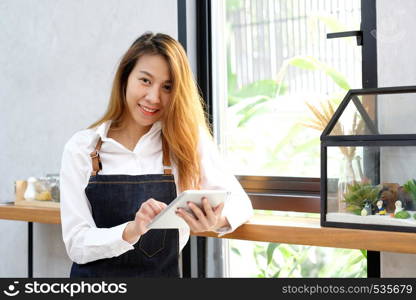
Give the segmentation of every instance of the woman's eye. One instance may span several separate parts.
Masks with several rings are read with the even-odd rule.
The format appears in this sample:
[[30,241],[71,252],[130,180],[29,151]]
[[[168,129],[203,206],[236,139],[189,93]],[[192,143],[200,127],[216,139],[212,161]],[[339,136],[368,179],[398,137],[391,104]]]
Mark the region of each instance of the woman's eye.
[[149,82],[151,81],[146,78],[140,78],[140,79],[143,83],[147,84],[151,83]]
[[170,91],[171,91],[171,88],[173,88],[169,85],[165,85],[164,88],[165,90]]

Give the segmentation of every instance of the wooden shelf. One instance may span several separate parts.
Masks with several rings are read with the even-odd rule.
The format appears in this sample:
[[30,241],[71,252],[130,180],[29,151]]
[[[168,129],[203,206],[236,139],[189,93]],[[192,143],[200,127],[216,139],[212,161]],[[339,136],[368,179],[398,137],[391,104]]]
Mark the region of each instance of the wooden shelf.
[[[320,227],[320,219],[307,218],[285,217],[262,215],[255,215],[250,222],[244,224],[231,233],[227,235],[222,236],[222,238],[282,243],[342,248],[357,249],[364,249],[376,251],[382,251],[406,253],[416,253],[416,234],[412,233],[366,230]],[[210,237],[218,237],[216,233],[194,234],[196,235]]]
[[36,207],[16,206],[13,204],[0,204],[0,219],[14,220],[31,222],[35,222],[53,224],[61,224],[60,213],[60,209],[58,208]]
[[[321,227],[319,219],[309,218],[289,217],[285,217],[266,215],[255,215],[250,222],[244,224],[231,233],[221,238],[282,243],[353,249],[364,249],[376,251],[382,251],[406,253],[416,253],[416,233],[410,233],[368,230],[346,229],[325,227]],[[60,224],[60,208],[21,207],[10,204],[0,204],[0,219],[17,220],[31,222],[36,222],[54,224]],[[214,237],[219,237],[214,233],[209,232],[205,233],[192,234],[197,236]]]

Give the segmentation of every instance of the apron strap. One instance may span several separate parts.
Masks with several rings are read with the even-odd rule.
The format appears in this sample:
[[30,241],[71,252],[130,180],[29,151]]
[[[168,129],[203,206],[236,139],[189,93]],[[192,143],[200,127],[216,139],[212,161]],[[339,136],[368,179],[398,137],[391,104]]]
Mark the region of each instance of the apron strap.
[[170,161],[169,147],[165,139],[162,132],[161,135],[162,142],[163,158],[163,164],[164,174],[167,175],[173,174],[172,173],[172,169]]
[[102,164],[100,158],[99,152],[101,148],[102,143],[101,136],[98,141],[94,150],[90,154],[90,156],[92,160],[92,170],[93,170],[91,174],[92,176],[96,176],[98,173],[102,168]]
[[[102,170],[102,165],[100,157],[99,152],[103,143],[100,136],[95,148],[90,154],[91,160],[92,158],[92,171],[91,175],[95,177],[98,173],[98,172]],[[163,159],[163,165],[164,175],[168,175],[172,174],[172,166],[171,168],[169,149],[168,145],[162,133],[161,136],[162,141]]]

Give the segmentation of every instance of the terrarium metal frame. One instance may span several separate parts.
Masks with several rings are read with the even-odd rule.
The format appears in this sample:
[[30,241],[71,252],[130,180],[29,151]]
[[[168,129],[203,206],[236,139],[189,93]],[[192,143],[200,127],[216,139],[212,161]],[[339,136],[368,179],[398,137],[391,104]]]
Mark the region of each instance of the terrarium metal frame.
[[[416,86],[399,86],[397,87],[370,88],[362,89],[353,89],[349,90],[337,109],[320,137],[321,143],[321,226],[326,227],[378,230],[386,231],[409,232],[416,232],[416,227],[409,226],[389,225],[382,225],[354,223],[327,221],[328,205],[327,192],[328,188],[327,165],[328,160],[327,151],[328,147],[338,146],[342,147],[369,146],[416,146],[416,134],[379,134],[375,125],[365,110],[357,96],[366,95],[376,95],[395,94],[416,93]],[[374,135],[329,135],[334,128],[337,122],[348,105],[352,101],[359,112],[368,128]],[[367,154],[373,155],[376,162],[374,165],[366,166],[366,162],[372,164],[372,160],[363,159],[365,171],[366,167],[371,167],[375,172],[374,182],[380,182],[380,150]],[[374,121],[377,122],[377,115]]]

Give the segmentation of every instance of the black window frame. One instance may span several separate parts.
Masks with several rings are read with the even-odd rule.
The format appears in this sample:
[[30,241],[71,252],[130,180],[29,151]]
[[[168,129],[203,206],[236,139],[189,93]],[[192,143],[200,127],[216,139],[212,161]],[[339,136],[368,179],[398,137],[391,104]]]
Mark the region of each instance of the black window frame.
[[[255,209],[320,213],[320,178],[268,176],[257,176],[235,175],[249,196]],[[211,48],[212,44],[211,25],[211,0],[196,0],[196,12],[197,70],[197,81],[202,95],[205,101],[209,122],[212,126],[213,117],[212,78],[212,53]],[[376,0],[361,0],[361,21],[362,73],[362,88],[377,87],[377,42],[372,34],[376,29]],[[198,277],[205,277],[206,264],[206,237],[197,237]],[[186,12],[183,16],[183,10],[186,11],[186,0],[178,0],[178,25],[179,39],[186,48]],[[375,251],[367,251],[368,277],[380,277],[380,253]],[[190,277],[190,254],[189,245],[183,250],[184,277]]]
[[[249,196],[255,209],[287,210],[288,211],[320,213],[320,178],[316,177],[293,177],[271,176],[258,176],[236,175],[236,176]],[[212,44],[211,27],[211,0],[196,0],[197,38],[197,81],[205,101],[207,114],[211,125],[213,120],[212,77],[212,53],[211,48]],[[376,29],[376,0],[361,0],[361,39],[360,41],[362,49],[362,88],[377,87],[377,58],[376,39],[371,35]]]

